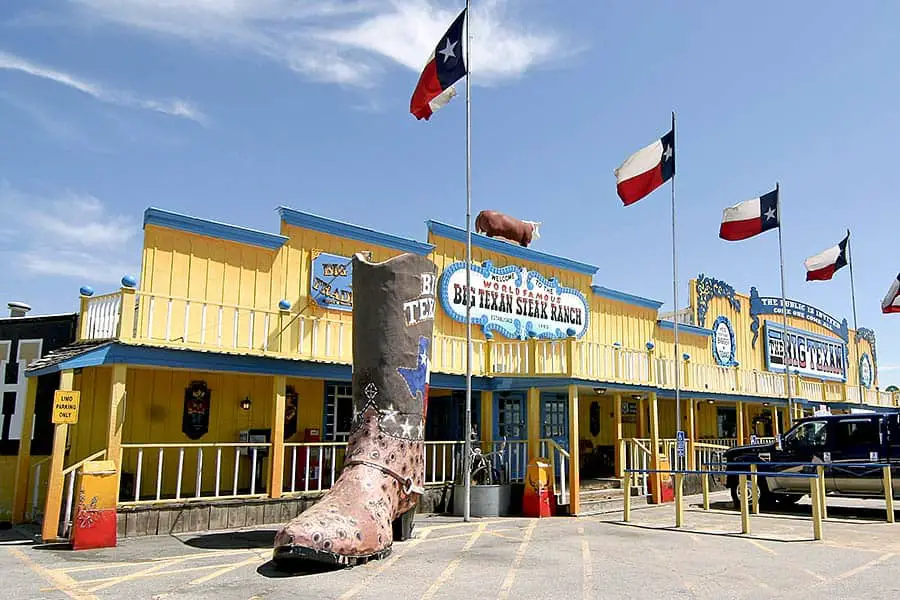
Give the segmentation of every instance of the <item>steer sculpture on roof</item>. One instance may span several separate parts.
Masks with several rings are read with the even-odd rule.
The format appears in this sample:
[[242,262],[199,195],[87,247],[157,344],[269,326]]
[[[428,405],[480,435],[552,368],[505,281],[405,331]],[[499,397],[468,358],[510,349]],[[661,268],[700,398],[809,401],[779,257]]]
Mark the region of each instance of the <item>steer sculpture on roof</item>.
[[497,237],[513,243],[517,243],[524,247],[528,247],[533,240],[539,238],[539,230],[540,222],[522,220],[493,210],[482,210],[475,219],[475,233],[484,233],[489,237]]

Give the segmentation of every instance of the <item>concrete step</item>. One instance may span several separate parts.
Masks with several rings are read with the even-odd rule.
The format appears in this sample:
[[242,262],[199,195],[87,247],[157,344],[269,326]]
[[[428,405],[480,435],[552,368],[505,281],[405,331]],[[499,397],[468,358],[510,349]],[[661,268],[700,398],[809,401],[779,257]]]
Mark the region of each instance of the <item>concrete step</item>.
[[598,478],[594,479],[581,479],[580,486],[582,490],[591,490],[614,489],[621,488],[623,484],[623,480],[618,478]]
[[[620,495],[618,498],[599,499],[586,501],[582,499],[577,516],[585,516],[616,512],[621,512],[624,508],[624,497]],[[632,496],[631,501],[632,508],[647,506],[647,496]]]
[[619,498],[622,498],[624,494],[624,490],[620,488],[611,488],[609,489],[581,490],[579,496],[581,503]]

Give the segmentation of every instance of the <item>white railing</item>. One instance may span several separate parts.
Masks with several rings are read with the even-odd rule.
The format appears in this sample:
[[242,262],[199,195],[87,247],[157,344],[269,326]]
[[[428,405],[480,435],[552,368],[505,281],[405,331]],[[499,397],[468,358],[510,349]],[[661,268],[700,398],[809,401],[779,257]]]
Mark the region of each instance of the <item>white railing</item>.
[[[465,374],[466,370],[467,345],[466,339],[452,336],[435,335],[433,341],[432,360],[432,368],[446,373]],[[479,374],[484,372],[486,368],[485,359],[485,348],[486,342],[482,340],[472,339],[473,358],[472,369],[473,373]]]
[[425,485],[436,485],[452,483],[456,480],[456,468],[458,457],[462,455],[463,441],[426,441],[424,451]]
[[48,487],[49,471],[49,462],[51,457],[46,457],[37,461],[31,465],[28,484],[30,492],[30,503],[28,503],[29,510],[25,514],[26,519],[32,522],[41,522],[43,515],[43,509]]
[[736,447],[739,445],[737,438],[705,438],[701,439],[698,439],[697,442],[709,445],[722,446],[727,448],[731,448]]
[[250,497],[260,497],[265,495],[261,484],[265,474],[262,463],[272,444],[239,442],[235,443],[212,443],[192,444],[170,443],[146,444],[122,444],[122,471],[133,473],[133,488],[124,504],[136,504]]
[[570,463],[571,459],[569,452],[563,448],[554,439],[540,439],[541,456],[549,458],[551,465],[551,483],[554,495],[556,496],[558,505],[567,505],[570,503],[569,494],[569,483],[568,478],[571,467]]
[[[649,444],[645,444],[640,440],[635,438],[621,439],[620,453],[622,452],[622,463],[625,469],[647,470],[651,468],[651,453]],[[633,486],[638,488],[638,495],[646,497],[649,493],[649,475],[645,472],[632,473],[631,481]],[[625,490],[625,493],[630,493],[630,490]]]
[[503,455],[492,455],[491,459],[494,469],[504,469],[507,482],[521,482],[525,480],[528,462],[528,440],[508,440],[502,441],[479,442],[483,452],[488,454],[498,452],[503,448]]
[[287,493],[308,492],[317,492],[331,488],[342,470],[347,442],[306,442],[304,443],[285,443],[284,459],[283,492]]
[[693,449],[696,470],[702,470],[723,471],[724,454],[731,446],[713,443],[706,441],[694,442]]
[[109,339],[117,337],[121,311],[122,299],[122,292],[114,293],[91,297],[86,300],[87,305],[85,317],[85,324],[83,331],[85,340],[92,340]]
[[535,351],[535,374],[540,375],[556,375],[568,373],[567,342],[556,340],[540,340],[536,342]]
[[497,374],[518,375],[523,375],[528,374],[530,369],[528,344],[519,342],[492,342],[491,349],[491,362],[492,371]]
[[62,479],[66,484],[64,500],[62,507],[63,512],[63,516],[60,523],[59,535],[61,539],[69,539],[70,536],[72,523],[75,517],[74,512],[76,509],[74,502],[75,498],[75,482],[84,464],[90,461],[101,459],[105,457],[107,453],[105,449],[95,453],[76,463],[64,469],[62,473]]
[[655,362],[656,376],[656,383],[661,388],[673,389],[675,386],[675,363],[674,359],[661,358],[657,358]]
[[709,365],[694,363],[689,361],[686,363],[687,377],[687,388],[692,390],[713,391],[721,393],[734,393],[736,390],[736,381],[734,369],[715,365]]
[[585,378],[603,381],[616,381],[640,383],[648,383],[650,379],[649,362],[647,352],[625,348],[615,345],[611,345],[589,342],[580,342],[575,346],[574,369],[575,373]]

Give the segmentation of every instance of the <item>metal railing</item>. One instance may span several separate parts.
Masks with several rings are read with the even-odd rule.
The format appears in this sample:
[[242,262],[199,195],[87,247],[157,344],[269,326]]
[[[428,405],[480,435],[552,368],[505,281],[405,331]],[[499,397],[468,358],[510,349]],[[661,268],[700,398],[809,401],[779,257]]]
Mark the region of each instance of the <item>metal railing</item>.
[[540,442],[541,455],[549,459],[551,464],[551,474],[552,472],[551,482],[554,495],[556,496],[558,505],[567,505],[570,503],[569,494],[569,484],[568,477],[571,467],[570,463],[571,461],[570,453],[562,447],[553,439],[541,439]]
[[106,449],[94,453],[83,459],[69,466],[62,471],[62,480],[66,483],[64,501],[62,507],[63,513],[60,524],[59,537],[67,540],[70,536],[72,523],[74,519],[76,507],[74,502],[75,498],[75,481],[84,464],[91,461],[101,459],[106,457],[107,453]]

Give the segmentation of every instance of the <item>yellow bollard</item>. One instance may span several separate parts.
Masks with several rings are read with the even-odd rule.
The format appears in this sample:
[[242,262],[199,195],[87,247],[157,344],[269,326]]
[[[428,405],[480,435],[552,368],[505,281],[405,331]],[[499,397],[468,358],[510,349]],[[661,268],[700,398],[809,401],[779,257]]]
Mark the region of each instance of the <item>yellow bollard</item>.
[[826,492],[824,470],[824,465],[817,465],[816,470],[817,476],[816,480],[819,486],[819,498],[821,513],[821,517],[824,521],[827,518]]
[[810,490],[812,509],[813,531],[815,540],[822,540],[822,518],[821,511],[822,503],[820,497],[820,487],[819,478],[810,478]]
[[626,471],[624,475],[624,497],[623,522],[630,522],[631,502],[631,483],[632,473]]
[[890,466],[885,466],[883,469],[883,481],[886,505],[886,516],[887,522],[891,523],[895,522],[894,506],[892,484],[892,475],[890,470]]
[[704,510],[708,511],[710,507],[709,506],[709,473],[705,473],[701,476],[702,480],[703,505]]
[[758,478],[756,474],[757,470],[757,464],[751,464],[750,469],[753,475],[751,475],[752,505],[752,510],[753,514],[760,515],[760,502],[759,500],[760,496],[758,482]]
[[739,494],[741,509],[741,515],[742,533],[746,534],[750,533],[750,516],[747,489],[747,477],[744,473],[739,476]]
[[678,473],[676,472],[674,476],[675,478],[675,527],[682,527],[684,520],[683,484],[684,477],[683,473]]

